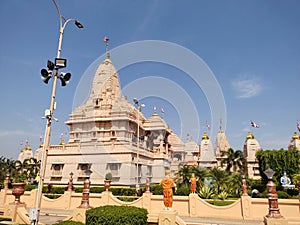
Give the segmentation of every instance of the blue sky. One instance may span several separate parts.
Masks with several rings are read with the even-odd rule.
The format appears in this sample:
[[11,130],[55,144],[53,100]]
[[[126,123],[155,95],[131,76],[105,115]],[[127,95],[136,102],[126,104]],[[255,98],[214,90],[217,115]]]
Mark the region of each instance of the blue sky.
[[[226,122],[226,134],[233,149],[242,149],[248,131],[252,130],[263,149],[273,149],[286,148],[296,127],[296,121],[300,119],[299,87],[300,77],[300,2],[296,0],[278,1],[257,0],[251,1],[140,1],[56,0],[64,18],[76,18],[84,25],[84,29],[78,30],[71,22],[67,25],[64,36],[61,56],[68,59],[67,71],[72,73],[70,84],[65,87],[58,86],[56,98],[57,104],[55,116],[61,121],[52,125],[51,143],[58,144],[61,132],[67,138],[68,128],[64,123],[72,111],[74,97],[88,67],[105,52],[105,46],[102,40],[105,35],[110,38],[109,45],[110,49],[114,49],[125,44],[145,40],[157,40],[175,44],[192,52],[202,59],[214,75],[222,91],[226,107],[226,118],[221,119]],[[0,4],[0,16],[2,23],[0,41],[0,72],[2,80],[0,84],[1,103],[0,132],[0,155],[11,158],[16,158],[21,148],[20,141],[28,140],[34,150],[39,144],[39,138],[44,132],[46,121],[41,119],[45,109],[49,109],[52,81],[46,86],[40,79],[40,70],[46,67],[47,59],[54,60],[57,50],[59,26],[59,20],[53,2],[49,0],[40,1],[2,0]],[[119,75],[122,88],[141,80],[154,77],[164,78],[169,85],[163,94],[144,97],[140,100],[147,106],[143,109],[146,116],[151,116],[155,104],[159,112],[162,106],[165,110],[164,118],[174,132],[179,133],[183,140],[187,139],[188,132],[197,142],[205,129],[205,121],[220,120],[212,117],[210,102],[206,94],[185,72],[171,66],[155,62],[146,62],[134,64],[120,70]],[[192,117],[195,107],[198,124],[183,129],[184,123],[189,124],[195,118],[184,117],[177,109],[183,105],[179,95],[176,103],[169,101],[168,96],[173,93],[172,82],[187,94],[192,103],[190,107]],[[249,127],[250,120],[254,120],[261,128],[253,130]],[[143,96],[144,87],[135,87],[136,96]],[[114,54],[110,56],[114,63]]]

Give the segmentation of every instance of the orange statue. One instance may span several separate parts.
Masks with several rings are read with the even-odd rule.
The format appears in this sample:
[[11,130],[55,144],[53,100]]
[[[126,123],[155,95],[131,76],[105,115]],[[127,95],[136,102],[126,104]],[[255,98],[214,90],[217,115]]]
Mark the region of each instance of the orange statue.
[[196,184],[198,179],[195,178],[195,174],[193,173],[192,172],[192,176],[189,181],[191,183],[190,186],[191,192],[194,193],[196,192]]
[[161,180],[160,185],[163,189],[164,200],[164,204],[167,210],[170,210],[168,209],[172,208],[173,198],[173,192],[172,188],[176,187],[175,186],[174,180],[171,178],[170,177],[170,171],[168,170],[167,169],[165,173],[166,177]]

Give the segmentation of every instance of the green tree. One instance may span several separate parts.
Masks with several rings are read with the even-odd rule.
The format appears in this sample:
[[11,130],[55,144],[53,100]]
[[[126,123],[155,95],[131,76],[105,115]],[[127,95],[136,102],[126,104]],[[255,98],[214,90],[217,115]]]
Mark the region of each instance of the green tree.
[[187,165],[185,165],[181,167],[175,175],[176,177],[176,183],[180,185],[187,185],[189,182],[190,176],[191,178],[192,171],[192,167]]
[[232,171],[236,172],[239,171],[244,174],[245,162],[246,162],[243,152],[240,150],[235,151],[231,148],[229,148],[228,151],[223,152],[222,154],[223,158],[225,155],[225,158],[221,160],[221,166],[226,165],[226,171]]
[[2,156],[0,158],[0,188],[1,188],[3,184],[5,179],[6,179],[7,173],[12,174],[13,170],[14,172],[15,165],[14,167],[15,162],[14,160],[6,158]]
[[209,171],[209,175],[213,178],[213,186],[215,190],[216,194],[220,194],[222,191],[226,191],[228,190],[228,186],[229,180],[230,172],[222,170],[217,168],[214,168]]
[[228,178],[228,188],[227,192],[233,197],[240,197],[242,192],[242,175],[240,173],[236,173],[234,172],[230,174]]
[[30,157],[32,158],[25,159],[23,163],[23,168],[27,175],[27,179],[31,180],[32,178],[35,179],[39,171],[40,167],[40,163],[36,158]]
[[205,168],[201,168],[193,166],[192,166],[185,165],[181,167],[175,175],[176,175],[176,183],[178,187],[189,187],[190,184],[189,181],[192,175],[193,172],[198,180],[197,183],[197,187],[203,186],[203,182],[208,173],[208,170]]
[[256,157],[258,161],[259,166],[260,174],[264,181],[266,182],[267,178],[263,172],[269,168],[273,169],[276,172],[273,179],[277,181],[277,184],[280,180],[281,175],[282,176],[285,171],[287,175],[287,176],[291,178],[294,174],[296,174],[300,172],[300,151],[296,149],[292,150],[261,150],[256,152]]

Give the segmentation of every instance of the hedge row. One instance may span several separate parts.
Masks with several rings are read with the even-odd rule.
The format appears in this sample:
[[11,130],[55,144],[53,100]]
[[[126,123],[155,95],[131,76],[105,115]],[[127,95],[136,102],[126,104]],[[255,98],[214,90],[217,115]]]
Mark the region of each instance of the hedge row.
[[86,225],[84,223],[75,221],[62,221],[60,222],[59,222],[53,225]]
[[148,213],[146,209],[132,206],[113,206],[107,205],[109,206],[103,206],[91,209],[86,211],[86,224],[93,225],[143,225],[147,225],[147,215]]

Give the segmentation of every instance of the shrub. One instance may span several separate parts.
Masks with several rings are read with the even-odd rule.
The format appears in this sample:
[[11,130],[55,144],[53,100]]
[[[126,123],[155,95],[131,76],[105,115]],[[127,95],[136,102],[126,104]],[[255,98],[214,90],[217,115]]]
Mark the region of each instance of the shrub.
[[277,191],[278,198],[285,199],[291,198],[290,197],[290,196],[287,192],[283,191]]
[[225,191],[222,191],[218,196],[219,199],[223,200],[227,199],[228,195],[229,194]]
[[25,191],[30,191],[34,189],[35,189],[36,186],[31,184],[30,186],[30,184],[26,184],[25,189]]
[[213,197],[214,195],[213,191],[208,187],[207,186],[203,186],[198,193],[201,198],[208,199]]
[[226,200],[228,201],[221,200],[223,201],[217,200],[206,200],[207,203],[217,206],[226,206],[231,204],[235,202],[236,201],[230,201]]
[[45,194],[44,196],[51,199],[56,199],[60,197],[62,195],[58,194],[55,194],[51,193],[49,194]]
[[83,187],[75,187],[75,192],[78,193],[82,193],[83,191]]
[[178,188],[177,189],[175,193],[174,193],[175,195],[184,196],[188,196],[190,193],[190,188],[188,186],[184,185]]
[[259,181],[257,183],[253,183],[251,186],[252,191],[254,189],[255,189],[259,191],[261,193],[263,193],[266,189],[266,184],[264,184]]
[[11,221],[11,218],[1,218],[0,216],[0,221]]
[[146,209],[132,206],[113,206],[107,205],[109,206],[103,206],[91,209],[86,211],[86,224],[93,225],[128,225],[146,225],[147,223],[147,215],[148,213]]
[[299,190],[295,189],[287,189],[286,192],[291,196],[298,196],[299,194]]
[[154,184],[150,185],[150,190],[153,194],[154,195],[163,195],[163,190],[159,184]]
[[113,195],[118,196],[135,196],[136,194],[136,189],[134,188],[111,188],[110,191],[111,191]]
[[56,225],[84,225],[84,223],[75,221],[67,220],[69,221],[63,221],[53,224]]
[[[103,187],[90,187],[90,192],[93,193],[100,193],[104,191],[106,189]],[[82,193],[82,190],[81,191]]]
[[137,199],[134,197],[118,197],[119,200],[126,202],[132,202]]

